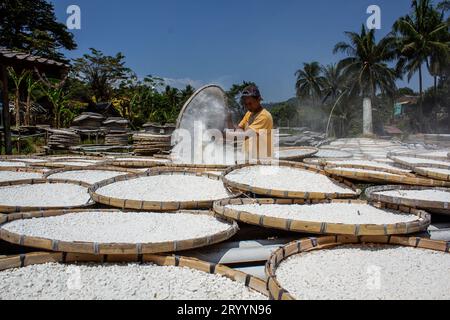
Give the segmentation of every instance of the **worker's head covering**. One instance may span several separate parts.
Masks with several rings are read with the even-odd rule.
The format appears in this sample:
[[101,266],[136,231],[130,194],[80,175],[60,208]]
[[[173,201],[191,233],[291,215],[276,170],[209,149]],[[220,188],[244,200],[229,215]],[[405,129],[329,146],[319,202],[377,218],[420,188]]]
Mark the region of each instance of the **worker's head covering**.
[[262,98],[259,89],[256,85],[249,85],[251,86],[247,86],[242,92],[241,97],[249,97]]

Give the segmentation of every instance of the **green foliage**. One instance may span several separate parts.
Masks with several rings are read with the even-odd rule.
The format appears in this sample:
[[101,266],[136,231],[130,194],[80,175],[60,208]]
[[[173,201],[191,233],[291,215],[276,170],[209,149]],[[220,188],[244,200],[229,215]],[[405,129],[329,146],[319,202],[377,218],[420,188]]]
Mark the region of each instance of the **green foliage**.
[[43,0],[5,0],[0,2],[0,46],[5,46],[9,48],[16,49],[42,56],[55,59],[62,59],[63,55],[58,51],[62,48],[69,50],[76,50],[76,43],[74,42],[73,35],[68,31],[66,26],[62,23],[57,22],[54,11],[54,6],[50,2]]
[[99,50],[92,48],[90,48],[91,53],[83,55],[83,57],[74,60],[72,71],[73,77],[85,83],[90,89],[93,95],[93,99],[96,102],[109,102],[114,96],[114,88],[122,81],[129,79],[132,75],[131,69],[125,67],[125,57],[122,53],[118,53],[114,56],[106,56]]

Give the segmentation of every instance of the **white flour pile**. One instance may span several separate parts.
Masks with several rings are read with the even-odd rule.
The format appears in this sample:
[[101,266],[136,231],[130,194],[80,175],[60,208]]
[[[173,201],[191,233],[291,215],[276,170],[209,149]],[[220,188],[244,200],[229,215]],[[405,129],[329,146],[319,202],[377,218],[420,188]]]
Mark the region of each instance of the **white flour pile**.
[[18,269],[13,269],[0,272],[0,300],[144,300],[267,300],[264,296],[246,287],[241,283],[235,282],[228,278],[218,275],[214,275],[192,269],[168,266],[158,266],[151,264],[98,264],[68,265],[53,263],[30,266]]
[[26,172],[6,171],[0,171],[0,182],[14,181],[32,179],[41,179],[43,174],[31,172]]
[[52,184],[46,183],[48,184],[20,185],[14,186],[0,187],[0,205],[7,206],[14,206],[49,207],[60,207],[79,206],[87,204],[90,199],[87,188],[77,185],[60,183]]
[[26,163],[22,162],[5,161],[0,161],[0,167],[26,167],[27,165]]
[[450,189],[448,192],[434,189],[426,189],[422,190],[393,190],[389,191],[375,192],[374,194],[387,196],[399,198],[403,198],[413,200],[427,201],[450,202]]
[[351,165],[358,166],[374,167],[377,168],[394,170],[407,173],[412,172],[409,170],[401,169],[385,163],[376,162],[376,161],[355,160],[343,160],[341,161],[327,161],[328,164],[339,166]]
[[358,204],[347,204],[333,203],[331,204],[303,205],[261,205],[257,204],[247,205],[239,205],[227,206],[227,208],[270,217],[302,221],[334,223],[353,224],[377,224],[375,225],[391,224],[414,221],[417,220],[417,216],[409,214],[393,213],[395,212],[379,209],[370,205]]
[[215,165],[234,165],[238,161],[242,161],[243,157],[242,153],[234,149],[234,146],[230,145],[225,145],[221,142],[216,143],[213,142],[209,143],[204,143],[201,150],[195,155],[190,152],[185,152],[191,150],[190,144],[180,143],[176,146],[174,148],[171,155],[173,163],[178,164],[192,164]]
[[160,175],[158,176],[143,177],[125,181],[117,182],[98,189],[96,193],[100,195],[115,198],[142,201],[160,201],[164,202],[175,201],[179,202],[190,201],[208,201],[224,199],[230,197],[222,181],[210,179],[206,177],[193,176],[187,175]]
[[128,174],[125,172],[116,171],[94,170],[76,170],[72,171],[69,171],[57,173],[48,176],[48,179],[59,179],[77,181],[86,182],[84,183],[94,184],[101,181],[120,176]]
[[371,245],[359,246],[347,245],[332,249],[324,250],[319,250],[293,256],[282,262],[276,271],[276,275],[280,285],[298,299],[307,300],[439,300],[450,300],[450,254],[436,251],[404,247],[382,246]]
[[309,192],[332,193],[346,193],[355,194],[354,190],[339,185],[324,175],[304,170],[289,167],[277,166],[249,166],[233,171],[226,176],[227,179],[233,182],[266,189],[271,189],[296,192]]
[[213,217],[205,215],[198,215],[183,213],[172,214],[141,212],[131,212],[127,213],[117,212],[85,212],[81,213],[70,213],[65,215],[53,217],[18,220],[2,225],[3,229],[14,233],[63,241],[76,242],[75,241],[105,243],[159,243],[169,241],[178,241],[210,236],[229,229],[229,224],[221,222]]

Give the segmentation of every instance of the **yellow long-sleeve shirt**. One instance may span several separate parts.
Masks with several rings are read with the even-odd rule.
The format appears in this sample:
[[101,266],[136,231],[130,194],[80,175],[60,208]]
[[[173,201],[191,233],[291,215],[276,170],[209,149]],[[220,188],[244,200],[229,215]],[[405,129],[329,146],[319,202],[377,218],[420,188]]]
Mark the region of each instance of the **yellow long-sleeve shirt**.
[[272,136],[273,124],[273,119],[271,113],[264,109],[258,113],[254,114],[251,112],[247,112],[242,121],[240,122],[239,127],[245,131],[252,129],[256,134],[256,136],[252,138],[246,138],[243,147],[243,151],[246,157],[253,160],[257,159],[261,160],[265,159],[272,158],[274,149]]

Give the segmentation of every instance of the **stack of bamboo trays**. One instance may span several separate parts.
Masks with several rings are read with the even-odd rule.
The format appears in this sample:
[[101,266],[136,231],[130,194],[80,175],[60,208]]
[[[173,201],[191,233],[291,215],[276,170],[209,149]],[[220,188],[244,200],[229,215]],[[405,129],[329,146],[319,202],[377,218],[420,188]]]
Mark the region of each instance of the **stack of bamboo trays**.
[[81,140],[79,134],[78,134],[71,130],[60,130],[52,129],[48,130],[49,134],[48,143],[48,148],[52,150],[66,150],[70,148],[81,144]]
[[171,135],[161,135],[145,133],[137,133],[133,135],[133,142],[134,152],[136,155],[151,156],[158,153],[167,152],[171,150]]

